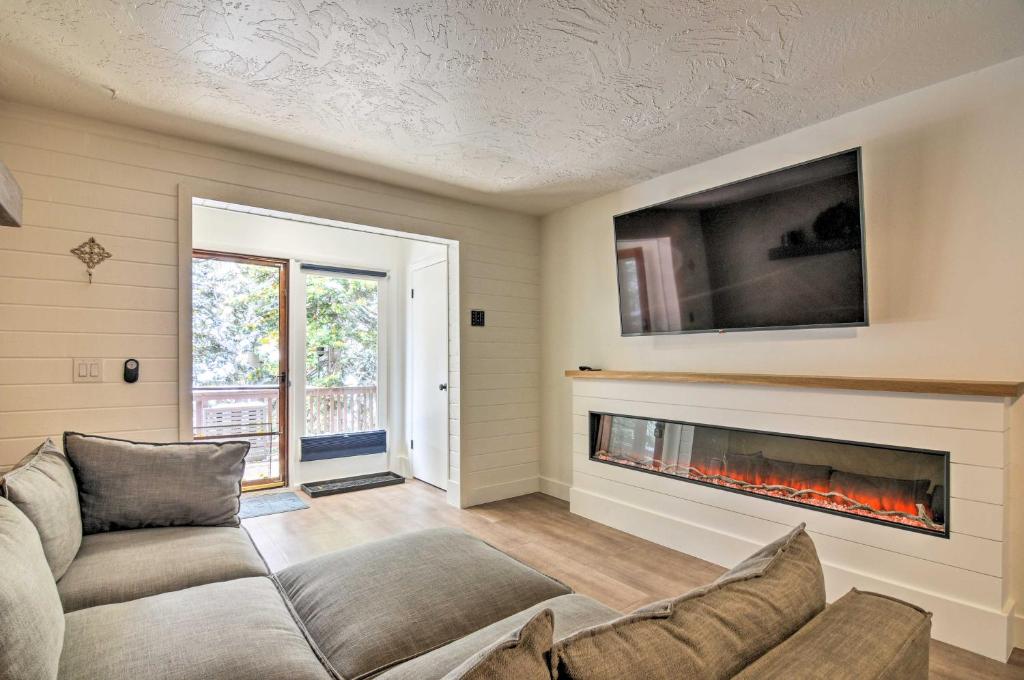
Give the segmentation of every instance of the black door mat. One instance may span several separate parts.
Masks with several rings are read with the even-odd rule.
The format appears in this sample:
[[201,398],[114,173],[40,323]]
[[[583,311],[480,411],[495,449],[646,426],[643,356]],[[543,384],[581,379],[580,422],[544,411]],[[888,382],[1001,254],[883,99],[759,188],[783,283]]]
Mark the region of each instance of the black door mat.
[[392,472],[383,472],[302,484],[300,488],[311,497],[317,497],[399,484],[404,483],[405,478]]

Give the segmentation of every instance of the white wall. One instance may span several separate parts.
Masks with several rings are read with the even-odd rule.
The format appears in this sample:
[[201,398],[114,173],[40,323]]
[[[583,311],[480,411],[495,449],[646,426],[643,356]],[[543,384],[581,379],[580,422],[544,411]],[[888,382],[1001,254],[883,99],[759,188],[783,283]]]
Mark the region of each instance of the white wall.
[[[1024,228],[1021,189],[1024,185],[1024,59],[1018,59],[859,110],[688,169],[678,171],[546,216],[543,220],[542,484],[561,495],[571,481],[571,385],[561,372],[581,364],[616,369],[789,373],[973,379],[1024,379]],[[862,146],[870,327],[857,329],[803,330],[624,338],[619,335],[612,215],[856,146]]]
[[382,303],[381,332],[384,348],[382,354],[380,384],[385,387],[381,394],[380,412],[382,423],[388,430],[388,446],[393,469],[405,470],[404,459],[408,457],[405,413],[406,301],[408,294],[407,271],[411,253],[432,254],[434,258],[444,259],[447,250],[444,245],[298,221],[202,206],[193,208],[193,246],[197,248],[292,259],[290,277],[291,294],[290,343],[292,426],[290,430],[290,481],[292,485],[388,469],[387,453],[327,460],[299,462],[303,400],[294,396],[304,393],[304,341],[304,274],[299,266],[302,262],[316,264],[387,271],[388,277],[382,280]]
[[[565,498],[572,483],[572,384],[561,372],[581,364],[618,369],[824,374],[899,377],[1024,380],[1024,228],[1021,189],[1024,185],[1024,59],[1019,59],[938,84],[546,216],[542,221],[542,377],[542,488]],[[625,338],[619,336],[612,215],[856,146],[862,146],[870,327],[854,329],[802,330]],[[1024,491],[1024,399],[1017,399],[1010,418],[1008,563],[1005,568],[1009,602],[1024,600],[1024,526],[1020,499]],[[1017,614],[1016,645],[1024,645],[1024,618]]]
[[[0,155],[25,191],[25,228],[0,230],[0,464],[17,461],[43,438],[69,429],[154,440],[174,440],[178,430],[177,381],[178,189],[181,184],[217,185],[229,192],[265,197],[266,207],[460,241],[457,274],[460,291],[461,354],[453,363],[461,389],[452,389],[453,455],[458,462],[463,505],[537,489],[539,421],[539,240],[537,219],[438,197],[252,153],[200,143],[22,105],[0,102]],[[115,255],[97,269],[94,284],[87,284],[83,266],[67,251],[93,235]],[[71,381],[71,357],[103,357],[104,383],[74,385]],[[132,355],[143,361],[141,382],[129,386],[120,380],[121,363]],[[489,327],[468,329],[468,309],[486,308]],[[507,457],[493,457],[496,451],[514,452]]]

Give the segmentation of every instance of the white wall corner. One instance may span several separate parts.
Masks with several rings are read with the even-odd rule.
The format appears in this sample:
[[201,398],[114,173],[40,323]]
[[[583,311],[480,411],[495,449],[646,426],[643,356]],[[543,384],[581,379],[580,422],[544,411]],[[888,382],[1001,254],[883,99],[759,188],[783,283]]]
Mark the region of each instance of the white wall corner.
[[411,465],[407,453],[398,453],[392,456],[391,471],[408,479],[412,479]]
[[459,508],[467,507],[462,504],[462,497],[460,484],[457,480],[449,479],[448,484],[448,488],[446,492],[446,503],[452,507]]
[[1013,646],[1015,647],[1024,649],[1024,613],[1014,606],[1013,609],[1014,613],[1012,617],[1013,630],[1012,633]]
[[540,492],[545,494],[565,501],[569,501],[571,484],[565,482],[544,476],[539,477],[540,485]]
[[534,476],[495,484],[477,487],[471,490],[467,490],[461,507],[465,508],[506,499],[538,492],[540,491],[540,477]]

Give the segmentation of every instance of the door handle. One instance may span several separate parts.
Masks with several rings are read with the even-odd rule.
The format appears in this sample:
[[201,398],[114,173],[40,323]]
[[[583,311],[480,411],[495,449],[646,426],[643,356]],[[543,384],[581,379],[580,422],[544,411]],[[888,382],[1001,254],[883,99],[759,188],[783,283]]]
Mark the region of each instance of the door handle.
[[444,391],[445,391],[448,389],[448,385],[444,383],[443,383],[439,385],[439,390]]

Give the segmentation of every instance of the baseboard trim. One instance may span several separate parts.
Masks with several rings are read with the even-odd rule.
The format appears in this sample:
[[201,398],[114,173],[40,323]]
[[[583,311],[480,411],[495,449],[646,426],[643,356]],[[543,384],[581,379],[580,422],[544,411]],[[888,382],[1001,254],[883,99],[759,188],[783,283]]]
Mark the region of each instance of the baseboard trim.
[[540,476],[540,492],[565,501],[569,501],[571,485],[548,477]]
[[[1014,602],[1010,601],[1002,611],[945,597],[929,591],[916,589],[903,584],[886,581],[823,561],[829,601],[837,599],[854,587],[864,590],[882,593],[920,606],[934,614],[932,634],[934,638],[1002,662],[1007,660],[1015,641],[1019,646],[1024,618],[1015,614]],[[728,534],[675,517],[608,497],[594,492],[572,487],[570,491],[570,509],[573,513],[681,552],[722,565],[731,566],[762,546],[739,536]]]
[[476,488],[463,490],[462,506],[464,508],[537,492],[540,490],[540,477],[530,477]]

